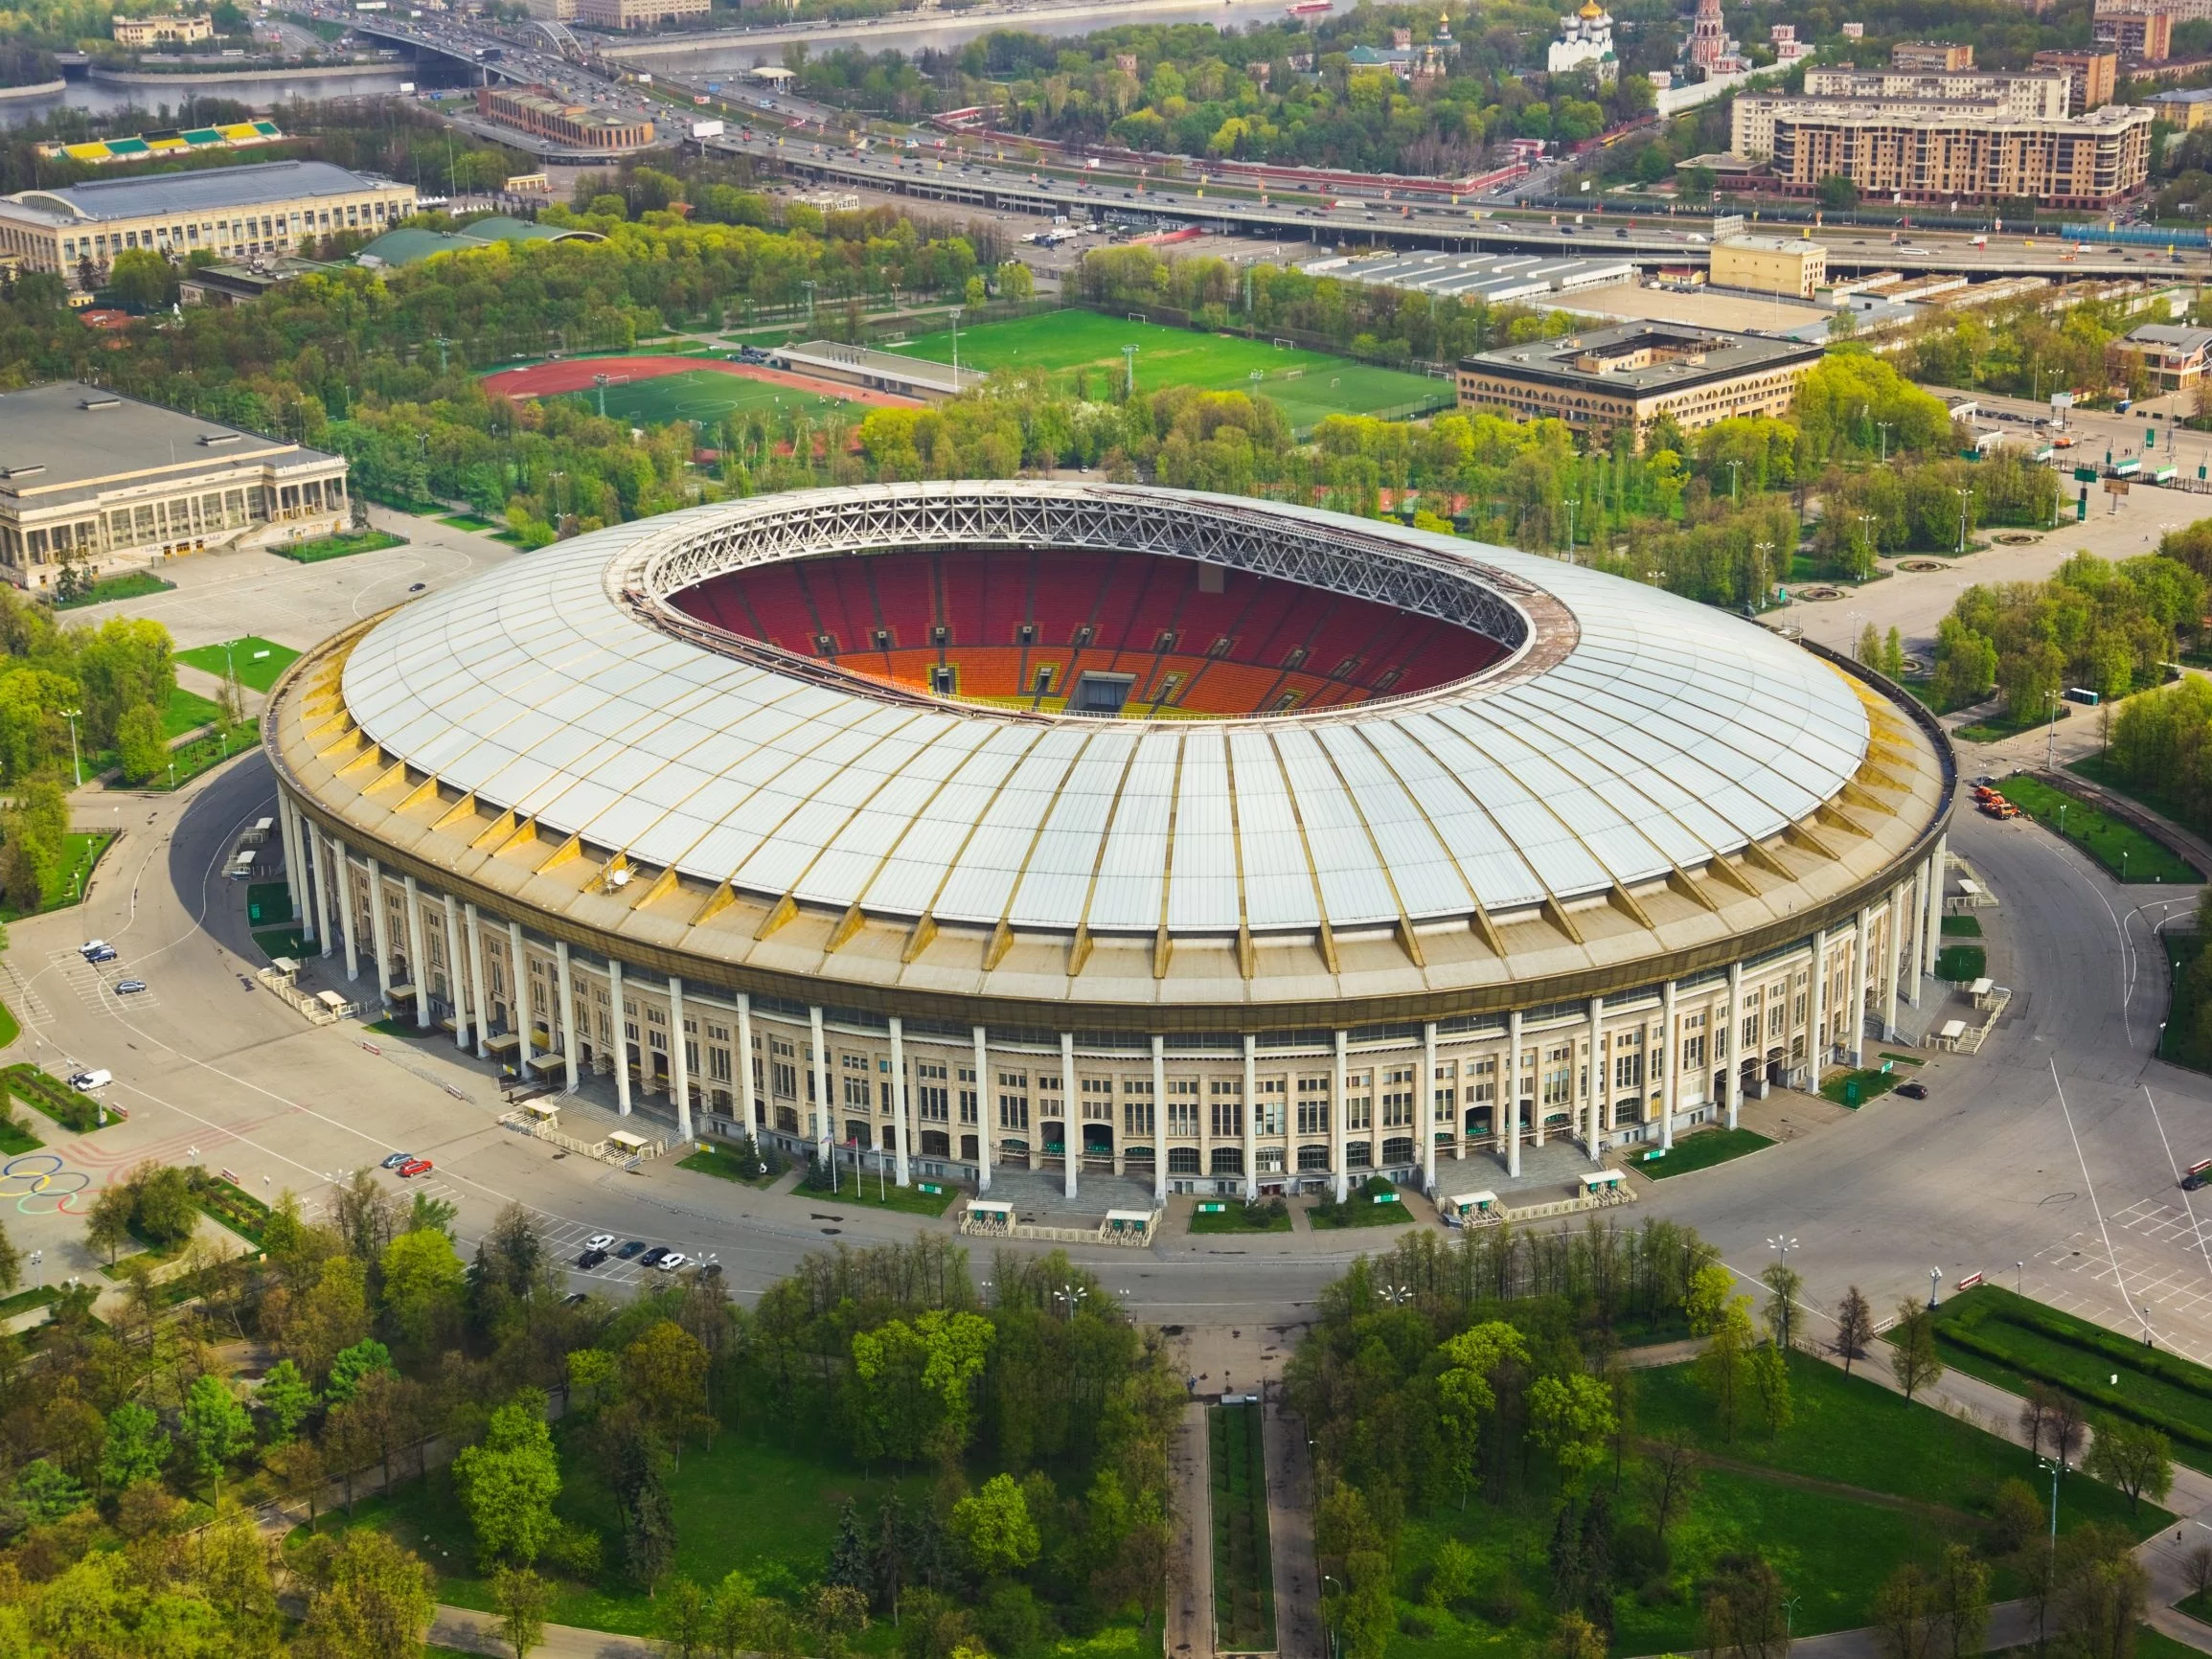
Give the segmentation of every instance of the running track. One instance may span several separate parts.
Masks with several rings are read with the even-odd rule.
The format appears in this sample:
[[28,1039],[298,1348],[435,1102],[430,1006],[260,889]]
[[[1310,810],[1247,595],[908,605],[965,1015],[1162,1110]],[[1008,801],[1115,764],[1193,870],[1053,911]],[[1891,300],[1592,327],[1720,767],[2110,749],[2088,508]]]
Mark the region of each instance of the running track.
[[816,394],[826,394],[873,407],[919,407],[922,400],[759,366],[708,357],[661,355],[563,359],[486,375],[482,383],[490,394],[513,398],[535,398],[592,389],[595,375],[603,374],[640,380],[697,370],[722,373]]

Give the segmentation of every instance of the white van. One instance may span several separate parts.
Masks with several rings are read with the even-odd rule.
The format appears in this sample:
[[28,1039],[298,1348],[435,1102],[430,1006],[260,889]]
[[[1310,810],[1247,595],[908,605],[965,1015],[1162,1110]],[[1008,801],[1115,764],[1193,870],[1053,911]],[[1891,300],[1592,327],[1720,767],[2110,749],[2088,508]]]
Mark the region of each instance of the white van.
[[113,1081],[112,1075],[108,1070],[96,1068],[73,1074],[67,1080],[69,1086],[81,1092],[92,1092],[105,1087]]

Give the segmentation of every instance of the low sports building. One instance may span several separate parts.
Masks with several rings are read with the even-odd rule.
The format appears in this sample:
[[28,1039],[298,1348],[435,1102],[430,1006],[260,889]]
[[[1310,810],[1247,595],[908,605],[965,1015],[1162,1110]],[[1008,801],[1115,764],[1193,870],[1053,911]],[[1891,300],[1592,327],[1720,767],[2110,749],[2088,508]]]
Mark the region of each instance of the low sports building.
[[1665,322],[1639,321],[1501,348],[1459,360],[1457,378],[1459,406],[1498,411],[1520,419],[1554,418],[1597,435],[1627,426],[1640,437],[1663,415],[1688,432],[1735,417],[1787,414],[1798,383],[1824,353],[1822,345]]

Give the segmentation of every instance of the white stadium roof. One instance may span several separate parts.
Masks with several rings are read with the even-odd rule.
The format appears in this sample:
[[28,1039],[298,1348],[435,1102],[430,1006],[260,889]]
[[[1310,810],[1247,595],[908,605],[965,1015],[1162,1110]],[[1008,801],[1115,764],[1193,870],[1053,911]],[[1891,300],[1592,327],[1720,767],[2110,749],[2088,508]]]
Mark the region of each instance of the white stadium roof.
[[[742,893],[879,917],[1099,933],[1347,930],[1522,909],[1666,878],[1785,830],[1837,796],[1869,756],[1870,719],[1860,693],[1837,669],[1745,622],[1653,589],[1536,556],[1272,504],[1104,484],[907,485],[762,497],[605,530],[529,555],[389,616],[356,642],[342,672],[345,708],[385,754],[556,835]],[[733,655],[673,626],[658,595],[742,563],[808,555],[793,515],[856,500],[876,510],[862,532],[820,552],[932,545],[1064,545],[1008,511],[1167,511],[1287,540],[1398,549],[1420,575],[1448,570],[1520,618],[1518,648],[1483,674],[1432,691],[1335,711],[1208,720],[1036,716],[894,693],[762,651]],[[1197,536],[1152,551],[1200,557]]]

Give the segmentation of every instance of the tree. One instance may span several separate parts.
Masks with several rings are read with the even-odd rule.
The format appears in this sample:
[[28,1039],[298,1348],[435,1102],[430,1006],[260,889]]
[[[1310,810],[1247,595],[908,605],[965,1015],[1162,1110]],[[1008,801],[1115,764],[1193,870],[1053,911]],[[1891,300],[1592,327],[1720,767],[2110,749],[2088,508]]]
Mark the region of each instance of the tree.
[[275,1481],[278,1493],[288,1501],[307,1504],[311,1528],[315,1521],[320,1500],[330,1480],[321,1449],[314,1441],[303,1437],[277,1444],[264,1452],[261,1460]]
[[2135,1644],[2135,1631],[2145,1613],[2149,1587],[2147,1571],[2132,1551],[2132,1540],[2119,1529],[2094,1523],[2074,1528],[2061,1537],[2053,1565],[2051,1597],[2061,1634],[2069,1649],[2081,1659],[2131,1659]]
[[2031,1458],[2040,1457],[2042,1441],[2048,1424],[2053,1397],[2052,1392],[2046,1385],[2032,1381],[2027,1387],[2018,1419],[2020,1434],[2027,1440]]
[[151,249],[127,248],[114,256],[110,263],[108,286],[121,302],[141,311],[159,310],[170,303],[173,271],[166,258]]
[[162,1429],[158,1416],[148,1407],[134,1401],[125,1401],[107,1416],[101,1464],[101,1482],[106,1489],[118,1492],[136,1482],[158,1479],[171,1448],[171,1438]]
[[1663,1545],[1670,1524],[1686,1511],[1697,1487],[1700,1461],[1694,1443],[1677,1431],[1669,1431],[1653,1440],[1643,1466],[1644,1486],[1653,1512],[1653,1529]]
[[1851,1285],[1836,1307],[1835,1352],[1844,1360],[1844,1370],[1848,1375],[1853,1361],[1864,1357],[1875,1334],[1871,1307],[1857,1285]]
[[228,1465],[253,1447],[252,1422],[243,1406],[218,1377],[202,1374],[190,1387],[178,1419],[178,1431],[190,1454],[194,1473],[202,1481],[217,1484]]
[[1790,1425],[1793,1415],[1791,1381],[1786,1350],[1771,1342],[1753,1349],[1749,1356],[1748,1371],[1759,1398],[1767,1432],[1771,1435],[1779,1434]]
[[1891,1332],[1893,1347],[1890,1360],[1892,1372],[1909,1402],[1919,1391],[1935,1383],[1945,1372],[1934,1338],[1933,1320],[1926,1307],[1909,1297],[1901,1303]]
[[1991,1568],[1967,1544],[1952,1542],[1944,1549],[1934,1579],[1934,1611],[1941,1634],[1940,1649],[1949,1659],[1983,1652],[1990,1618]]
[[2192,1596],[2202,1596],[2212,1591],[2212,1543],[2197,1543],[2189,1549],[2182,1559],[2184,1581],[2188,1583]]
[[655,1629],[667,1659],[697,1659],[716,1650],[717,1607],[715,1596],[689,1578],[678,1577],[672,1582],[666,1595],[660,1598],[655,1619]]
[[619,1376],[619,1367],[615,1356],[604,1350],[594,1348],[571,1351],[565,1357],[564,1367],[567,1379],[569,1407],[579,1413],[589,1414],[610,1396]]
[[1006,1473],[995,1475],[978,1491],[955,1502],[949,1523],[977,1571],[985,1576],[1019,1571],[1036,1561],[1042,1543],[1020,1487]]
[[435,1614],[428,1569],[383,1532],[365,1529],[347,1532],[320,1553],[308,1575],[315,1587],[309,1598],[301,1643],[302,1659],[421,1659],[424,1639]]
[[1525,1338],[1516,1329],[1500,1321],[1481,1323],[1445,1342],[1441,1351],[1448,1364],[1437,1378],[1440,1421],[1453,1469],[1459,1478],[1463,1509],[1474,1480],[1483,1426],[1495,1409],[1494,1375],[1508,1362],[1526,1365],[1529,1356]]
[[110,1266],[114,1265],[118,1251],[129,1240],[133,1199],[126,1187],[111,1186],[102,1191],[94,1200],[87,1217],[86,1238],[91,1247],[104,1254]]
[[266,1373],[253,1401],[264,1417],[268,1443],[280,1444],[291,1440],[301,1424],[317,1404],[317,1397],[293,1360],[286,1356]]
[[1553,1454],[1570,1487],[1577,1483],[1601,1462],[1615,1424],[1610,1392],[1603,1381],[1583,1372],[1561,1376],[1539,1376],[1529,1386],[1526,1398],[1532,1437]]
[[1779,1260],[1761,1274],[1761,1281],[1770,1292],[1765,1316],[1771,1342],[1783,1349],[1790,1348],[1793,1331],[1796,1301],[1802,1287],[1802,1276]]
[[855,1504],[849,1497],[844,1504],[823,1581],[827,1585],[855,1589],[866,1595],[873,1590],[873,1575],[869,1550],[861,1534]]
[[527,1391],[492,1412],[483,1443],[464,1449],[452,1463],[454,1484],[470,1521],[480,1556],[486,1560],[531,1565],[558,1531],[552,1506],[561,1488],[557,1456],[545,1420],[543,1397]]
[[1714,1655],[1728,1654],[1733,1659],[1781,1659],[1787,1645],[1786,1590],[1770,1564],[1753,1551],[1724,1554],[1717,1560],[1705,1583],[1700,1611],[1707,1648]]
[[448,1237],[442,1230],[425,1229],[402,1233],[385,1248],[381,1261],[384,1312],[397,1338],[417,1353],[428,1351],[457,1329],[465,1287],[466,1270]]
[[623,1351],[622,1365],[626,1389],[657,1432],[680,1451],[681,1436],[704,1420],[705,1379],[709,1357],[703,1344],[673,1320],[661,1320],[650,1326]]
[[1902,1562],[1877,1589],[1871,1618],[1888,1659],[1934,1659],[1934,1594],[1924,1568],[1915,1561]]
[[1608,1645],[1604,1636],[1581,1612],[1571,1610],[1562,1615],[1546,1648],[1549,1659],[1606,1659]]
[[374,1375],[393,1371],[390,1352],[384,1344],[372,1338],[365,1338],[338,1352],[332,1359],[327,1390],[329,1398],[335,1404],[351,1403],[364,1380]]
[[2081,1406],[2071,1397],[2055,1391],[2051,1396],[2046,1418],[2046,1430],[2055,1455],[2063,1467],[2068,1466],[2073,1454],[2079,1447],[2087,1429],[2087,1423]]
[[163,714],[149,704],[140,703],[125,711],[116,723],[115,743],[118,760],[125,779],[132,783],[145,783],[164,773],[170,757]]
[[1849,177],[1839,174],[1830,174],[1819,180],[1816,188],[1818,200],[1825,211],[1847,212],[1856,208],[1859,198],[1859,188]]
[[490,1588],[501,1642],[515,1659],[528,1659],[528,1654],[542,1642],[546,1616],[553,1602],[554,1585],[526,1567],[501,1566],[493,1575]]
[[613,1486],[622,1521],[627,1571],[632,1582],[650,1593],[673,1564],[676,1543],[675,1522],[665,1477],[666,1455],[650,1426],[632,1412],[619,1428],[613,1464]]
[[91,1500],[82,1486],[57,1465],[43,1458],[33,1459],[18,1469],[8,1500],[0,1510],[13,1509],[23,1524],[39,1525],[56,1520],[83,1507]]
[[1706,1332],[1706,1344],[1698,1361],[1699,1375],[1714,1402],[1716,1419],[1725,1439],[1734,1439],[1740,1401],[1752,1343],[1748,1297],[1731,1297]]
[[[0,1226],[0,1296],[11,1292],[21,1284],[22,1256],[9,1239],[4,1226]],[[9,1117],[9,1103],[4,1085],[0,1085],[0,1121]],[[0,950],[5,948],[4,939],[0,939]]]
[[2149,1495],[2155,1503],[2161,1503],[2172,1489],[2173,1473],[2170,1443],[2164,1435],[2151,1426],[2109,1419],[2098,1425],[2083,1466],[2087,1472],[2121,1489],[2130,1495],[2132,1511],[2137,1509],[2143,1496]]
[[893,1319],[872,1331],[855,1332],[852,1344],[855,1374],[865,1386],[863,1407],[871,1440],[877,1450],[907,1461],[932,1450],[941,1460],[957,1461],[970,1435],[970,1393],[983,1369],[996,1332],[991,1321],[968,1311],[930,1309],[908,1321]]

